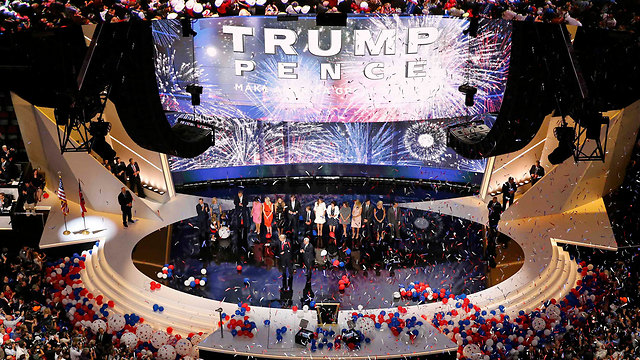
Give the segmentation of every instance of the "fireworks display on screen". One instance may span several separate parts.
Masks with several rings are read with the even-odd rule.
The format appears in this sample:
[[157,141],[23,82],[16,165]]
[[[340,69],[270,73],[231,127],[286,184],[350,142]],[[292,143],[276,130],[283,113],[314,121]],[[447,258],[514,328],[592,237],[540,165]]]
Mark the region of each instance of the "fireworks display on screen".
[[[446,146],[446,127],[475,118],[491,122],[500,107],[508,73],[511,44],[511,24],[505,21],[481,19],[477,38],[463,34],[469,25],[468,20],[431,16],[373,16],[350,18],[337,36],[333,27],[316,27],[314,18],[300,18],[295,22],[278,22],[274,17],[239,17],[197,20],[192,25],[198,35],[192,38],[182,38],[180,23],[175,20],[154,21],[156,73],[160,94],[165,110],[183,114],[196,113],[211,117],[216,129],[216,145],[194,159],[169,158],[172,171],[184,171],[222,167],[277,164],[332,163],[429,167],[475,172],[484,172],[485,160],[465,160]],[[466,82],[478,89],[473,107],[467,107],[457,87]],[[185,87],[191,83],[204,87],[200,106],[193,107]],[[286,39],[286,33],[293,34],[290,48],[273,45],[275,39]],[[333,50],[338,38],[339,51],[320,57],[317,52]],[[356,31],[369,36],[369,43],[357,38]],[[311,32],[317,30],[317,44],[314,52]],[[275,29],[280,35],[270,38],[265,29]],[[358,44],[367,51],[358,55]],[[389,36],[384,43],[383,31]]]

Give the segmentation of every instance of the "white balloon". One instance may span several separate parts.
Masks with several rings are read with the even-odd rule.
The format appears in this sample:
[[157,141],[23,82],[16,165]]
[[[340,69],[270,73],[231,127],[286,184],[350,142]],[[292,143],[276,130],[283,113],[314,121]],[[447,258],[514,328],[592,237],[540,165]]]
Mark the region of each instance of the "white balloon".
[[148,342],[151,338],[153,331],[150,325],[146,324],[142,324],[137,327],[137,329],[136,333],[139,339],[144,342]]
[[181,339],[177,341],[175,345],[175,349],[178,354],[182,356],[186,356],[191,353],[192,349],[193,346],[189,340],[185,338],[181,338]]
[[98,330],[102,328],[102,329],[106,331],[107,327],[107,325],[103,320],[99,319],[93,321],[91,328],[93,333],[96,334],[98,333]]
[[120,314],[113,313],[109,315],[108,322],[107,322],[109,330],[113,332],[117,332],[123,329],[126,323],[124,316]]
[[206,275],[207,271],[206,268],[202,268],[204,269],[201,269],[201,273],[202,275]]
[[132,348],[136,346],[138,341],[138,336],[134,333],[128,332],[124,334],[123,334],[121,338],[121,342],[125,344],[128,348]]
[[162,345],[158,350],[157,354],[157,358],[160,360],[174,360],[176,356],[176,351],[173,346],[169,345]]
[[168,339],[168,336],[165,332],[161,331],[155,331],[152,336],[151,339],[151,345],[157,349],[166,344]]

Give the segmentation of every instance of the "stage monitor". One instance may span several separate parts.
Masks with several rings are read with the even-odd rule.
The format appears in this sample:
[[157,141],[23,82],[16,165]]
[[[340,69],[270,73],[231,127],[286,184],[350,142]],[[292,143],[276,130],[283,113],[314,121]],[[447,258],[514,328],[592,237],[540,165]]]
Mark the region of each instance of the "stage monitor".
[[[204,180],[223,179],[237,173],[242,177],[263,173],[278,173],[282,176],[296,176],[300,164],[339,164],[340,170],[349,172],[349,165],[364,165],[366,173],[387,173],[375,167],[412,168],[405,172],[413,177],[449,181],[480,183],[485,165],[485,160],[465,160],[446,146],[447,127],[458,123],[479,120],[490,126],[501,105],[509,68],[511,41],[511,23],[501,20],[481,19],[477,37],[465,35],[469,20],[436,16],[386,16],[348,17],[346,26],[317,26],[314,17],[299,17],[297,21],[280,21],[275,17],[200,18],[191,24],[196,36],[182,38],[180,21],[174,20],[153,21],[153,27],[157,82],[164,108],[174,114],[168,121],[175,121],[183,114],[201,114],[211,119],[216,130],[215,145],[198,157],[190,159],[171,157],[170,164],[176,184]],[[458,88],[463,82],[477,88],[473,106],[468,107]],[[200,105],[194,106],[187,86],[201,85]]]

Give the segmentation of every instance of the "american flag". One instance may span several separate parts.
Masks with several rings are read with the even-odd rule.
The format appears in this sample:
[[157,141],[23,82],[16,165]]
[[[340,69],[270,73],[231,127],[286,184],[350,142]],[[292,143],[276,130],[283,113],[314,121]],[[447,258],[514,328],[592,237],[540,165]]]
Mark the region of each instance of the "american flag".
[[60,177],[59,183],[59,187],[57,193],[59,200],[60,198],[61,205],[61,209],[64,215],[66,216],[69,212],[68,204],[63,186],[62,180]]
[[85,205],[85,201],[81,187],[80,180],[79,183],[79,198],[80,200],[81,214],[83,218],[84,216],[87,211]]

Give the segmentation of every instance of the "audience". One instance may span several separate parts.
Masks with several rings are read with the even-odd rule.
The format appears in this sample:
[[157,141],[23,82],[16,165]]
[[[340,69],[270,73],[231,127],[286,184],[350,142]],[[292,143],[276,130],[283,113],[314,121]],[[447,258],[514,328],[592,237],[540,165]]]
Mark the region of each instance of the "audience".
[[55,0],[43,2],[35,0],[15,0],[0,6],[0,33],[9,33],[27,29],[47,29],[76,24],[82,24],[139,20],[236,16],[319,13],[330,12],[338,12],[360,14],[423,14],[446,15],[457,17],[483,17],[525,21],[575,25],[637,31],[640,23],[640,15],[637,2],[624,2],[577,0],[570,1],[552,0],[547,1],[463,0],[399,0],[391,1],[371,0],[367,1],[353,0],[305,0],[288,2],[288,0],[206,0],[202,1],[187,0],[163,0],[108,2],[97,1]]

